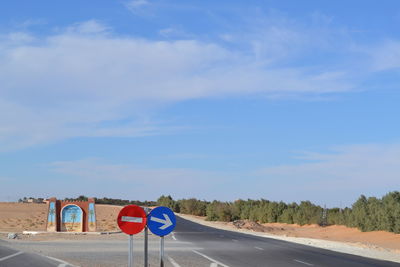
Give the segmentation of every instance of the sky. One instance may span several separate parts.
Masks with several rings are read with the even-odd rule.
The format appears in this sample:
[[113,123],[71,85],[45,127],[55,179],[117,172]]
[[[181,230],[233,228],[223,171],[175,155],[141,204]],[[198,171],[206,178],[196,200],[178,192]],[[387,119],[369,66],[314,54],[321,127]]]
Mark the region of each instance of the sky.
[[193,197],[206,200],[266,199],[275,201],[296,202],[307,200],[317,204],[343,208],[352,204],[361,195],[381,197],[389,192],[399,190],[400,175],[400,2],[396,0],[308,1],[171,1],[163,0],[29,1],[2,1],[0,10],[0,201],[14,201],[25,196],[62,198],[82,195],[137,200],[155,200],[161,195],[170,195],[176,199]]

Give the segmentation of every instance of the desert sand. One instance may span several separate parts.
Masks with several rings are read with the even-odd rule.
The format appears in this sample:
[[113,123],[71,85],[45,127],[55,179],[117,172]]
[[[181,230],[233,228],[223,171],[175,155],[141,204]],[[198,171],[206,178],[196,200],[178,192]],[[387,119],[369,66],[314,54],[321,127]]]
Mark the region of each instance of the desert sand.
[[[46,222],[48,207],[46,204],[27,203],[22,203],[0,202],[0,232],[12,232],[35,231],[46,231]],[[119,230],[116,219],[119,212],[122,207],[109,205],[96,205],[97,227],[97,231],[101,232],[110,231],[117,231]]]
[[122,209],[122,206],[104,205],[96,204],[97,227],[97,231],[101,232],[114,231],[120,231],[120,230],[117,224],[117,219],[119,211]]
[[[274,223],[270,224],[260,224],[247,221],[227,222],[207,222],[204,217],[188,215],[180,215],[184,217],[204,223],[211,226],[222,226],[231,229],[240,229],[280,236],[308,238],[334,241],[357,244],[363,246],[373,248],[381,248],[400,253],[400,234],[396,234],[382,231],[366,232],[362,232],[355,228],[350,228],[343,226],[335,226],[322,227],[315,225],[307,225],[303,226],[295,225]],[[45,204],[0,202],[0,232],[46,231],[46,227],[47,205]],[[104,232],[119,231],[116,219],[118,214],[122,207],[110,205],[100,205],[96,205],[97,227],[97,232]]]
[[46,204],[22,203],[0,202],[0,232],[21,232],[25,230],[38,231],[46,231],[46,220],[47,212],[48,208]]

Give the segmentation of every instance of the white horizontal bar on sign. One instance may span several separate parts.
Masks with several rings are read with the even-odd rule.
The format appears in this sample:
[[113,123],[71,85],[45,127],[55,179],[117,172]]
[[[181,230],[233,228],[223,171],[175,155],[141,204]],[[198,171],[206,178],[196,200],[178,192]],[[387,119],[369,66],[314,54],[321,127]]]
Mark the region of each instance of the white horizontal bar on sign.
[[143,222],[143,218],[141,217],[134,217],[126,216],[122,216],[121,221],[126,222],[141,223]]

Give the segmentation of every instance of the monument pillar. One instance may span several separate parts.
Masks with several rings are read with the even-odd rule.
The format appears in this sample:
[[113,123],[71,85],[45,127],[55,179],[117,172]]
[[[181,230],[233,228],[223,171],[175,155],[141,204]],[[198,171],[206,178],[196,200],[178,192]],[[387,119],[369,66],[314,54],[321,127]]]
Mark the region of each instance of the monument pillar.
[[57,225],[59,213],[57,211],[57,201],[55,197],[51,198],[50,197],[48,204],[48,208],[47,227],[47,231],[50,232],[56,232],[57,230]]

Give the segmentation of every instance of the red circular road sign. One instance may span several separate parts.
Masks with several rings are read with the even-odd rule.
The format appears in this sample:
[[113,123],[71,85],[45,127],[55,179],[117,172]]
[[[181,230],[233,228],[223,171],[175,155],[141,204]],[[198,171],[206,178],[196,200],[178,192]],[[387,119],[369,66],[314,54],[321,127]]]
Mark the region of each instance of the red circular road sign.
[[147,220],[146,214],[144,210],[140,207],[135,205],[128,205],[123,208],[119,213],[117,220],[119,228],[125,233],[131,235],[137,234],[143,230],[146,224]]

